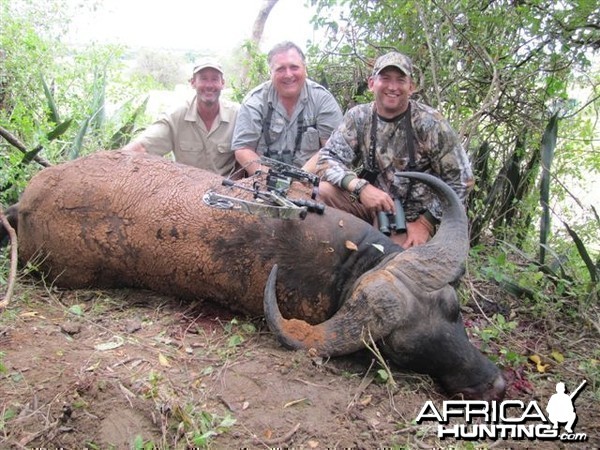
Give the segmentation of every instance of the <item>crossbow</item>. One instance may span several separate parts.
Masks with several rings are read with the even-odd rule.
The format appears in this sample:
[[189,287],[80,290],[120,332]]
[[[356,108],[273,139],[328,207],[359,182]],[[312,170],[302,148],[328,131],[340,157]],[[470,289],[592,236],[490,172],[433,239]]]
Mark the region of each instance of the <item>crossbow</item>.
[[[204,194],[203,201],[209,206],[222,209],[237,211],[259,216],[286,219],[304,219],[310,211],[321,215],[324,211],[325,205],[315,200],[318,193],[319,177],[311,173],[279,161],[262,156],[259,163],[267,170],[259,170],[251,177],[236,181],[231,178],[227,178],[222,181],[220,192],[215,189],[211,189]],[[289,196],[290,192],[306,197],[306,189],[296,189],[293,181],[299,181],[301,185],[311,187],[310,199]]]

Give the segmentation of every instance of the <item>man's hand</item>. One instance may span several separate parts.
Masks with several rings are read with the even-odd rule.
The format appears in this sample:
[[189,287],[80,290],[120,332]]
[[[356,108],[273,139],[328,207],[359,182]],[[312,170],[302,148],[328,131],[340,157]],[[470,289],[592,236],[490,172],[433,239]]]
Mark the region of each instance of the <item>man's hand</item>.
[[302,166],[301,170],[311,173],[316,174],[317,162],[319,158],[319,153],[318,151]]
[[425,243],[429,240],[433,233],[434,228],[432,224],[431,224],[421,215],[418,219],[412,222],[407,222],[407,240],[401,245],[406,249],[407,249],[413,246],[421,245]]
[[253,150],[249,148],[244,148],[235,150],[235,157],[238,163],[246,172],[248,176],[254,175],[256,171],[260,170],[264,172],[268,172],[268,168],[264,167],[260,164],[260,158],[257,153]]
[[376,213],[381,212],[395,212],[393,200],[390,195],[374,186],[369,184],[360,193],[360,201],[368,210],[372,210]]
[[141,143],[136,141],[133,141],[128,144],[124,146],[121,150],[126,152],[141,153],[147,153],[147,152],[145,148]]

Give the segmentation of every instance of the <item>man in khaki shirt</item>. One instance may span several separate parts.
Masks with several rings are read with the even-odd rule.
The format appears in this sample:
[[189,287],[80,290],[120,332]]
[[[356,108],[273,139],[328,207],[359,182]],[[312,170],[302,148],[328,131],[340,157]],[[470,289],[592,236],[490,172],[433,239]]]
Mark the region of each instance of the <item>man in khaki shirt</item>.
[[234,153],[230,151],[233,131],[240,104],[221,99],[220,95],[225,85],[222,67],[214,61],[204,60],[194,67],[190,82],[196,93],[195,97],[168,113],[164,113],[134,140],[122,149],[131,151],[145,152],[162,156],[172,152],[177,162],[197,167],[225,176],[233,173],[236,163]]

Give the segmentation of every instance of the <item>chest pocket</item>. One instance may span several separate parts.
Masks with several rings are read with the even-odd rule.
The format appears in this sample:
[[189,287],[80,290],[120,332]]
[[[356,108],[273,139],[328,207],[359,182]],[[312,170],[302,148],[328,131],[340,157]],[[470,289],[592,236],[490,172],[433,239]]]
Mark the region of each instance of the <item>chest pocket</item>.
[[320,144],[318,130],[314,126],[310,126],[305,129],[301,136],[301,140],[299,143],[299,148],[295,150],[294,160],[295,164],[300,167],[317,151],[320,149]]
[[282,139],[285,129],[285,121],[279,117],[274,117],[270,121],[265,120],[266,124],[269,124],[268,128],[263,131],[263,135],[264,145],[266,149],[270,148],[277,151],[286,149],[278,147],[286,146],[285,139]]
[[318,130],[313,127],[307,127],[305,131],[302,136],[302,139],[300,149],[308,151],[315,151],[320,148],[319,135]]
[[200,142],[194,141],[180,141],[180,147],[182,152],[198,152],[202,148],[202,144]]

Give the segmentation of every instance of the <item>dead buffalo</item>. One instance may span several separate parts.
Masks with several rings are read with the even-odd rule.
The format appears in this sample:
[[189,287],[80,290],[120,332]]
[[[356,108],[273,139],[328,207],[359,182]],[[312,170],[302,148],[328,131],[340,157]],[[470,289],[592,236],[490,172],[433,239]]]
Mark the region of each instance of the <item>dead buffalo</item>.
[[426,373],[439,380],[449,394],[491,400],[503,396],[505,385],[498,369],[470,343],[463,327],[455,290],[449,285],[459,279],[468,250],[467,221],[461,205],[451,189],[435,178],[421,174],[412,175],[433,186],[446,206],[443,221],[435,238],[425,245],[404,251],[376,229],[349,214],[328,207],[323,214],[309,214],[305,220],[284,220],[250,215],[209,206],[202,200],[207,190],[221,186],[222,178],[195,168],[173,163],[158,157],[116,151],[98,153],[41,171],[30,182],[17,206],[6,210],[10,221],[18,225],[20,261],[36,260],[40,270],[58,286],[67,288],[114,287],[146,288],[185,299],[209,299],[238,312],[256,316],[265,312],[268,324],[284,345],[293,348],[311,348],[321,355],[343,355],[363,348],[363,334],[368,330],[387,356],[400,367]]

